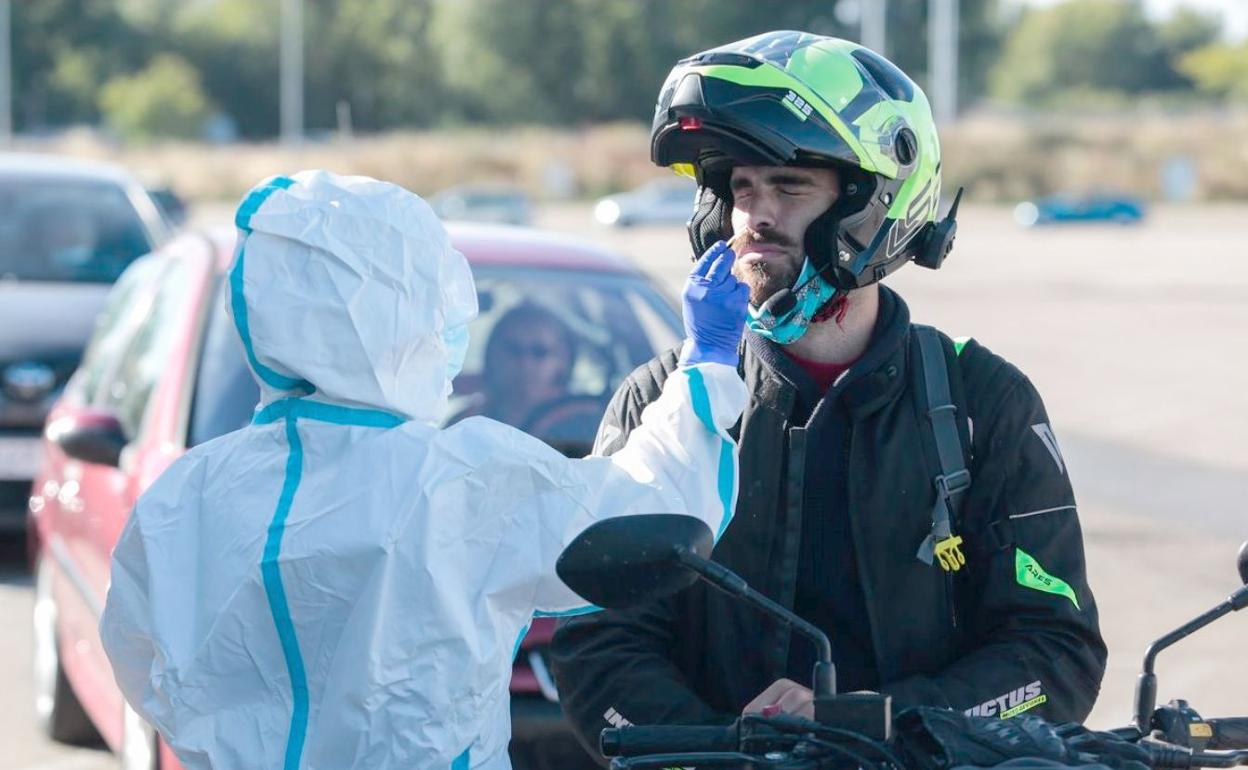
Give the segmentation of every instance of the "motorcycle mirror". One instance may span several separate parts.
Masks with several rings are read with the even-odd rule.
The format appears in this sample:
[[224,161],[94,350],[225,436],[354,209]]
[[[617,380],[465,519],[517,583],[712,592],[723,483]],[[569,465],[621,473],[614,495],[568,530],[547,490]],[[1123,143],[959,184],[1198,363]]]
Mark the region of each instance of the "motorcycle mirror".
[[1237,564],[1239,575],[1243,584],[1223,602],[1184,625],[1153,642],[1146,650],[1143,669],[1137,680],[1136,692],[1135,727],[1143,734],[1147,734],[1151,728],[1152,716],[1156,698],[1157,680],[1155,673],[1155,660],[1159,653],[1198,630],[1231,613],[1248,607],[1248,542],[1244,542],[1238,552]]
[[679,562],[678,552],[683,549],[705,558],[709,556],[713,543],[712,531],[704,522],[692,516],[672,514],[642,514],[611,518],[590,526],[565,548],[556,564],[556,572],[566,585],[589,602],[604,608],[624,609],[675,593],[693,584],[699,577]]

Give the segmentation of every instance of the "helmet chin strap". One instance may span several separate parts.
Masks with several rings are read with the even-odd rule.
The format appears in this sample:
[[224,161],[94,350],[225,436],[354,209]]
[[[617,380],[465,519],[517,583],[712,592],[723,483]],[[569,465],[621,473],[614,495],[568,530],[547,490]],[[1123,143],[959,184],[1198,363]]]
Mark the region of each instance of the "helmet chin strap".
[[837,293],[835,287],[821,278],[811,260],[806,257],[796,285],[788,289],[782,289],[763,303],[761,308],[750,307],[747,324],[752,331],[778,344],[785,345],[794,343],[803,336],[820,311]]
[[788,314],[796,307],[796,296],[811,283],[821,276],[822,270],[821,268],[810,275],[806,280],[791,288],[783,288],[777,291],[762,304],[758,309],[760,313],[769,313],[773,316],[778,317]]

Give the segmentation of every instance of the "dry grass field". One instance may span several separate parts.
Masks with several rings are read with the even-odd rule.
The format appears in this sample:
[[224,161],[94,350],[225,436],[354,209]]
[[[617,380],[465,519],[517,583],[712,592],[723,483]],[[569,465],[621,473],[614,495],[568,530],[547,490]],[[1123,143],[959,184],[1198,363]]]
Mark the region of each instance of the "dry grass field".
[[[567,177],[573,197],[590,197],[628,188],[661,172],[648,162],[648,127],[635,123],[556,130],[545,128],[495,130],[476,128],[310,141],[294,149],[270,143],[221,145],[169,143],[127,147],[113,145],[85,132],[71,133],[54,142],[26,145],[30,149],[114,160],[171,182],[175,189],[193,200],[232,200],[265,176],[311,167],[389,179],[426,196],[450,185],[476,181],[505,181],[524,187],[539,198],[562,197],[552,189],[551,176]],[[1189,159],[1196,173],[1195,195],[1198,200],[1248,200],[1248,112],[1184,115],[972,115],[942,131],[946,191],[965,185],[969,200],[1010,201],[1055,191],[1124,190],[1150,198],[1162,197],[1161,172],[1167,161],[1178,156]]]

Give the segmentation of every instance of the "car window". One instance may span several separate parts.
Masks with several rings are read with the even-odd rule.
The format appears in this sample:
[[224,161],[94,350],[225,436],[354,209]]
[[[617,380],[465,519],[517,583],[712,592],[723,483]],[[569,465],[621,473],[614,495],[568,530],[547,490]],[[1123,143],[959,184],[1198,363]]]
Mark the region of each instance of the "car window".
[[695,189],[693,186],[679,185],[670,185],[662,190],[661,195],[662,200],[666,202],[675,204],[686,203],[692,208],[694,201],[694,195]]
[[490,205],[509,206],[522,205],[526,202],[522,195],[501,191],[484,191],[482,192],[470,193],[463,195],[463,200],[470,205]]
[[[528,390],[512,382],[506,388],[534,401],[535,406],[517,423],[570,455],[587,454],[606,403],[622,379],[637,366],[679,341],[679,317],[665,298],[646,282],[632,276],[477,266],[474,270],[482,312],[470,327],[470,345],[463,372],[456,380],[448,423],[489,411],[488,393],[498,391],[497,382],[531,371],[536,380],[555,365],[542,367],[545,357],[555,355],[552,333],[564,325],[574,354],[554,380]],[[188,446],[200,444],[249,424],[260,396],[228,312],[222,290],[212,307],[204,339],[191,410]],[[512,336],[497,328],[502,321],[526,333]],[[487,379],[485,368],[487,356],[499,365],[495,374]],[[558,398],[532,398],[556,393]]]
[[111,283],[117,279],[129,264],[152,248],[147,231],[124,190],[116,184],[11,177],[0,179],[0,277],[14,280]]
[[649,283],[632,276],[578,271],[479,267],[473,268],[482,312],[470,327],[470,345],[463,371],[454,384],[450,423],[474,415],[485,415],[525,430],[573,456],[587,453],[607,401],[626,374],[661,351],[675,345],[679,338],[679,316]]
[[108,376],[107,383],[101,388],[96,405],[113,413],[119,420],[127,437],[133,439],[138,436],[149,399],[168,363],[168,358],[184,325],[178,322],[190,301],[194,275],[192,265],[185,260],[173,260],[162,274],[151,308],[128,341],[115,369]]
[[83,361],[77,372],[72,388],[76,389],[87,403],[98,402],[100,388],[124,351],[136,325],[149,314],[155,297],[153,284],[167,265],[166,261],[153,257],[136,261],[122,276],[110,291],[105,307],[96,321],[95,330],[85,350]]
[[210,314],[204,334],[194,389],[187,440],[188,447],[200,444],[245,426],[250,422],[259,399],[259,388],[246,362],[243,346],[226,307],[225,285],[223,281],[210,310]]

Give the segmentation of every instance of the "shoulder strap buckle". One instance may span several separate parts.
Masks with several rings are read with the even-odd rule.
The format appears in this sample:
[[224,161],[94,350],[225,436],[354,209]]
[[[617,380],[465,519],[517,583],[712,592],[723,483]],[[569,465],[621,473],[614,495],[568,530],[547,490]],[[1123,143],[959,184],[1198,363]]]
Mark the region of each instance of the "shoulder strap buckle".
[[920,545],[916,557],[928,565],[938,562],[947,573],[957,571],[967,562],[961,548],[963,539],[953,533],[952,517],[958,513],[964,494],[971,485],[971,475],[964,460],[961,439],[956,426],[957,409],[952,400],[944,349],[939,334],[931,327],[915,325],[914,332],[918,345],[918,362],[926,398],[927,414],[940,466],[940,473],[933,478],[936,496],[932,511],[932,530]]
[[956,572],[966,564],[966,559],[961,549],[962,540],[961,536],[952,536],[935,544],[934,551],[940,567],[947,572]]
[[971,487],[971,476],[970,471],[964,468],[947,475],[942,474],[934,477],[934,485],[939,495],[948,501],[955,495],[963,492]]

